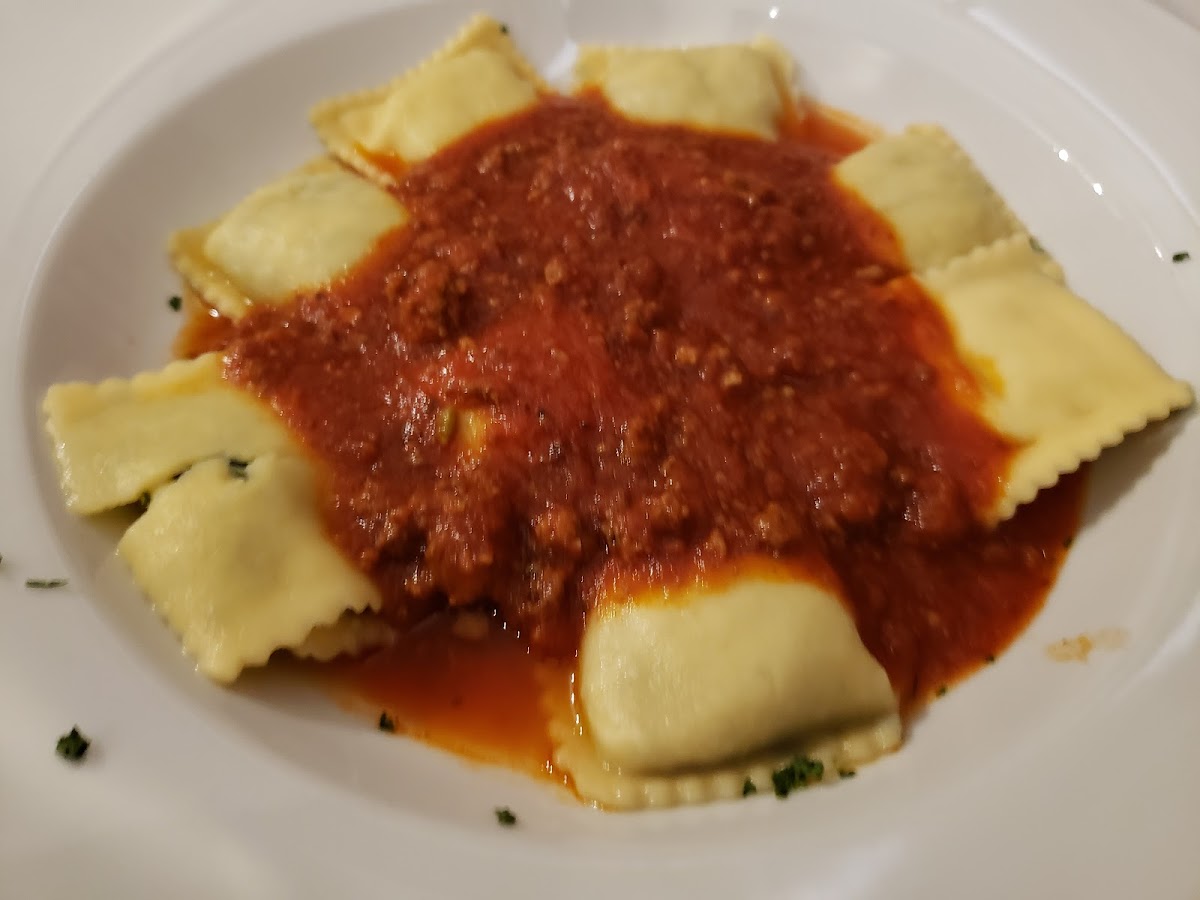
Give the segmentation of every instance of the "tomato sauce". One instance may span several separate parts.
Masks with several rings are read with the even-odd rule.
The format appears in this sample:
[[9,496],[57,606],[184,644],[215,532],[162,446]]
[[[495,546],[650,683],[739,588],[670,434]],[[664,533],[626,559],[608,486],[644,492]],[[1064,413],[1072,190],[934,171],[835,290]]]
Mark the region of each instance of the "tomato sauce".
[[[995,530],[983,524],[1015,447],[981,420],[973,406],[974,379],[955,354],[950,326],[905,270],[887,225],[833,183],[832,166],[863,141],[850,127],[815,110],[786,122],[780,142],[627,122],[594,97],[545,99],[529,111],[480,129],[420,165],[395,171],[410,219],[344,280],[284,306],[263,307],[228,328],[208,322],[182,350],[224,349],[227,376],[270,402],[320,462],[328,477],[327,523],[333,540],[380,585],[387,614],[404,628],[458,609],[480,610],[505,626],[503,643],[485,639],[464,654],[461,640],[434,626],[412,631],[399,653],[342,667],[344,676],[433,741],[463,751],[505,740],[487,711],[506,709],[519,734],[539,734],[536,713],[509,706],[532,683],[521,674],[532,659],[569,667],[588,609],[612,600],[613,584],[671,585],[749,556],[823,560],[907,709],[1000,651],[1038,610],[1078,522],[1084,476],[1070,476]],[[523,759],[541,754],[523,737]]]
[[[547,702],[553,693],[568,695],[572,668],[566,661],[548,660],[530,653],[526,643],[503,627],[494,615],[463,620],[444,613],[435,615],[398,637],[397,645],[363,659],[339,661],[321,666],[320,676],[346,698],[350,708],[365,708],[373,716],[388,714],[397,732],[480,762],[491,763],[562,782],[552,760],[553,747],[546,730]],[[464,621],[471,621],[472,629],[457,627]]]
[[234,321],[222,315],[189,288],[183,292],[182,303],[183,322],[172,345],[172,351],[177,357],[192,358],[210,350],[223,348],[231,341],[236,327]]

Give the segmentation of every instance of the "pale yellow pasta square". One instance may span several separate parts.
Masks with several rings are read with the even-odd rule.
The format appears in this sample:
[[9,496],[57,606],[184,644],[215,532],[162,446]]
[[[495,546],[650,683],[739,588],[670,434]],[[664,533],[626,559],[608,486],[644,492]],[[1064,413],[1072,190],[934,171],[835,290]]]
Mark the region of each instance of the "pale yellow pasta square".
[[974,249],[1026,231],[1022,224],[953,139],[937,125],[916,125],[900,134],[881,138],[845,158],[833,169],[836,180],[863,200],[891,225],[910,270],[920,272],[942,265]]
[[380,598],[372,582],[339,553],[325,535],[311,465],[299,457],[271,453],[235,470],[223,458],[200,462],[176,481],[159,488],[144,514],[129,528],[117,548],[137,582],[204,674],[217,681],[230,682],[246,667],[263,664],[276,649],[302,646],[314,630],[335,623],[344,612],[379,608]]
[[973,370],[983,395],[981,414],[995,429],[1018,444],[990,518],[1001,521],[1040,490],[1133,432],[1193,402],[1192,387],[1169,376],[1131,337],[1063,284],[1058,267],[1021,235],[976,251],[918,279],[950,322],[961,359]]
[[746,756],[704,767],[652,773],[624,770],[603,760],[587,731],[569,711],[550,702],[548,731],[554,744],[553,761],[557,770],[570,775],[572,786],[581,799],[609,810],[624,811],[708,803],[743,798],[747,780],[761,793],[772,790],[772,773],[798,756],[817,761],[824,766],[823,782],[836,781],[842,772],[852,771],[898,749],[905,734],[899,714],[894,712],[858,722],[841,724]]
[[534,104],[546,87],[532,66],[522,57],[508,35],[506,27],[487,16],[474,16],[457,36],[425,62],[390,83],[374,89],[325,101],[312,110],[310,119],[328,150],[352,167],[387,185],[395,184],[394,172],[377,162],[378,156],[409,164],[422,161],[483,124],[518,112]]
[[895,711],[897,702],[885,671],[863,646],[853,620],[840,598],[824,587],[795,578],[760,575],[749,569],[735,573],[722,586],[673,592],[671,596],[641,596],[601,606],[590,613],[580,648],[577,692],[588,729],[602,758],[627,770],[653,773],[718,763],[797,736]]
[[575,86],[577,90],[597,89],[613,107],[631,119],[659,124],[677,124],[752,135],[773,140],[777,135],[780,120],[791,100],[792,63],[786,52],[772,42],[762,39],[753,43],[671,49],[582,46],[575,67]]
[[902,737],[897,700],[885,671],[864,647],[844,603],[832,590],[749,559],[738,565],[721,584],[688,586],[607,601],[593,610],[585,627],[571,701],[550,685],[544,694],[555,765],[568,774],[582,798],[616,810],[695,803],[740,796],[746,778],[769,786],[771,771],[798,753],[822,761],[831,773],[863,764],[897,747]]
[[293,656],[325,662],[344,656],[358,656],[370,651],[392,646],[396,637],[395,630],[385,619],[370,613],[344,613],[338,620],[330,624],[318,626],[311,631],[302,642],[289,648]]
[[343,276],[367,255],[384,235],[404,225],[407,215],[399,201],[380,188],[325,157],[259,189],[214,223],[173,234],[168,245],[172,261],[183,278],[204,300],[230,318],[239,318],[255,305],[283,303],[302,291],[318,289]]
[[217,456],[248,460],[267,452],[286,449],[294,443],[284,424],[267,405],[223,379],[221,357],[216,353],[170,364],[160,371],[141,373],[131,379],[109,379],[96,384],[78,382],[53,385],[44,397],[43,408],[66,503],[73,512],[88,514],[132,503],[201,459]]

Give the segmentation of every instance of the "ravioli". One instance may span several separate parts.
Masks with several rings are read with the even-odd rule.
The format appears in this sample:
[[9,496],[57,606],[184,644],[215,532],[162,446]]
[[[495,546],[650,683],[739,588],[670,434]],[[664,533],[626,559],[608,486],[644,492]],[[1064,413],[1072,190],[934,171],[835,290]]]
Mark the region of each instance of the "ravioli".
[[345,613],[334,623],[316,626],[300,643],[288,648],[293,656],[325,662],[344,656],[358,656],[393,644],[396,636],[394,628],[383,618],[369,613]]
[[220,458],[199,462],[177,480],[158,489],[144,514],[128,528],[117,549],[158,613],[166,620],[202,673],[219,682],[232,682],[245,667],[264,664],[276,649],[298,646],[319,653],[329,646],[322,635],[310,638],[314,629],[335,624],[344,613],[378,608],[381,599],[372,582],[333,547],[325,534],[311,465],[299,457],[271,452],[241,469]]
[[1040,490],[1137,430],[1193,403],[1192,387],[1170,376],[1120,328],[1062,284],[1060,268],[1043,253],[1034,250],[1025,236],[1019,235],[979,249],[919,278],[924,289],[941,307],[952,326],[961,357],[975,375],[983,397],[979,411],[991,425],[1018,445],[998,497],[987,517],[994,522],[1005,519]]
[[675,49],[620,48],[585,46],[580,48],[575,67],[576,90],[596,89],[612,106],[630,118],[651,123],[685,125],[773,139],[778,136],[780,120],[791,101],[792,64],[789,55],[775,43],[762,38],[754,43]]
[[519,53],[503,25],[486,16],[476,16],[444,47],[419,66],[386,85],[367,91],[329,100],[314,107],[309,117],[326,148],[348,165],[386,185],[396,184],[393,168],[379,163],[380,157],[409,165],[423,160],[487,122],[515,113],[534,104],[546,88],[534,68]]
[[972,371],[983,399],[966,398],[962,401],[1017,446],[993,506],[980,512],[988,522],[1002,521],[1063,475],[1148,424],[1192,403],[1192,388],[1170,376],[1116,325],[1065,286],[1061,267],[1043,251],[1037,249],[1022,224],[957,144],[938,126],[922,125],[872,143],[835,166],[835,179],[874,209],[893,229],[905,260],[925,293],[939,305],[952,330],[960,359]]
[[603,760],[627,770],[653,773],[715,764],[785,740],[896,712],[898,705],[885,672],[861,643],[853,620],[836,594],[817,583],[766,571],[746,561],[722,578],[722,584],[605,603],[590,613],[580,648],[578,682],[579,702],[589,732]]
[[256,305],[283,303],[302,291],[320,288],[340,277],[363,259],[386,233],[405,225],[406,211],[391,195],[328,159],[320,159],[256,191],[214,224],[175,233],[168,244],[172,261],[186,282],[207,302],[228,318],[238,319]]
[[979,247],[1025,232],[1022,224],[963,151],[943,129],[934,125],[915,125],[897,135],[882,137],[844,159],[834,169],[834,178],[879,213],[892,227],[908,267],[916,273],[940,266]]
[[222,379],[220,354],[211,353],[189,361],[173,362],[160,371],[143,373],[128,379],[111,379],[95,384],[75,382],[50,387],[42,405],[58,468],[62,492],[71,511],[85,515],[133,503],[202,459],[217,457],[249,460],[265,453],[289,449],[294,441],[270,408]]
[[573,710],[548,702],[549,734],[555,745],[553,760],[556,769],[570,775],[572,787],[581,799],[607,810],[625,811],[699,804],[736,799],[745,796],[748,781],[758,793],[772,790],[772,774],[798,757],[823,765],[822,782],[833,782],[899,748],[904,737],[901,716],[894,712],[872,720],[825,729],[740,758],[723,760],[713,765],[665,772],[646,772],[622,768],[602,759],[586,727]]
[[339,619],[344,611],[358,612],[378,605],[378,594],[371,582],[339,554],[323,532],[311,464],[298,455],[296,441],[270,408],[223,378],[221,355],[210,353],[126,380],[55,385],[47,392],[44,407],[68,507],[83,515],[142,501],[147,507],[122,538],[118,548],[137,581],[203,673],[219,681],[231,681],[245,666],[263,664],[275,649],[294,647],[299,654],[323,659],[387,643],[391,631],[379,621]]
[[580,796],[608,807],[632,808],[727,798],[740,795],[745,779],[769,783],[770,772],[797,754],[823,762],[830,774],[861,765],[898,746],[901,735],[898,702],[884,670],[863,646],[853,621],[834,589],[777,569],[765,561],[743,561],[712,585],[611,600],[590,614],[580,647],[575,709],[550,708],[556,765],[569,773]]

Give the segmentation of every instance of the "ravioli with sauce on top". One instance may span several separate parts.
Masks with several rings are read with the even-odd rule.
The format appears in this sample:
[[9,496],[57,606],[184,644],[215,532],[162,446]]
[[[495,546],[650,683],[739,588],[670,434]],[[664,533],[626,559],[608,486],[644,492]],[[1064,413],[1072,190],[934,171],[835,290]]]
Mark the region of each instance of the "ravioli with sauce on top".
[[570,91],[550,88],[501,24],[480,15],[427,61],[387,84],[318,104],[310,118],[328,154],[262,188],[213,222],[174,234],[169,247],[192,309],[171,366],[131,378],[52,386],[43,407],[67,505],[82,516],[137,503],[144,509],[117,547],[130,572],[203,674],[225,684],[282,652],[308,658],[397,730],[465,755],[547,776],[598,807],[628,809],[702,802],[835,780],[899,746],[915,711],[949,684],[1000,653],[1042,604],[1079,522],[1086,463],[1129,434],[1192,403],[1192,392],[1067,286],[1063,273],[950,136],[934,125],[884,135],[794,92],[792,59],[773,42],[677,49],[581,47]]

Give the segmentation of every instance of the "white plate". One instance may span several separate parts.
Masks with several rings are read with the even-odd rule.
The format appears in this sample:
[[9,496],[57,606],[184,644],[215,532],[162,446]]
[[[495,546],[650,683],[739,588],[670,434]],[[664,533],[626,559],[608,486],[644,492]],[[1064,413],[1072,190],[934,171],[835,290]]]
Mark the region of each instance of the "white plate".
[[[329,897],[333,896],[666,897],[1195,896],[1199,887],[1200,786],[1193,749],[1200,744],[1200,552],[1200,426],[1188,415],[1130,441],[1095,468],[1083,533],[1045,610],[1011,651],[922,716],[903,751],[831,790],[650,814],[604,815],[563,801],[537,784],[381,735],[274,677],[254,677],[238,690],[220,690],[197,677],[111,560],[112,531],[68,518],[60,506],[39,429],[37,400],[51,381],[127,373],[163,362],[175,320],[164,301],[176,288],[161,251],[167,230],[205,219],[317,150],[304,115],[312,100],[384,79],[431,50],[472,10],[468,3],[425,6],[278,0],[226,9],[159,54],[104,103],[52,164],[0,258],[5,390],[0,399],[0,716],[0,896]],[[498,0],[489,6],[550,76],[566,72],[575,40],[675,42],[741,39],[766,31],[793,49],[818,97],[893,128],[918,119],[942,122],[960,139],[1066,269],[1074,286],[1133,333],[1176,375],[1200,384],[1200,175],[1194,89],[1200,82],[1200,37],[1152,8],[1131,3],[938,2],[743,2]],[[1127,643],[1079,665],[1050,662],[1044,647],[1059,637],[1119,628]],[[96,739],[93,755],[76,768],[54,757],[53,740],[75,722]],[[70,575],[70,587],[51,593],[25,591],[25,577]],[[520,828],[498,829],[491,810],[501,804],[518,811]],[[1170,253],[1188,247],[1197,259],[1172,266]]]

